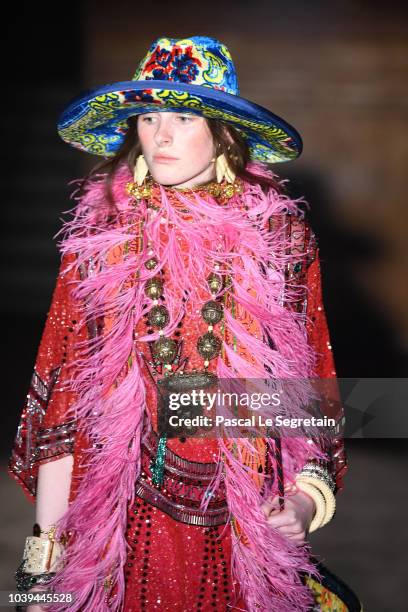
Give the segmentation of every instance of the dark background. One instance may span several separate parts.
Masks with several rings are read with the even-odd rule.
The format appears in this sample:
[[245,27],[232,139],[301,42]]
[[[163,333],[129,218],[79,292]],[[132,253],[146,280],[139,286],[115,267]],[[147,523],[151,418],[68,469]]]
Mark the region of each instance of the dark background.
[[[407,10],[401,2],[340,1],[208,1],[202,4],[174,3],[101,2],[90,1],[48,6],[23,2],[13,8],[3,34],[3,136],[2,293],[1,316],[5,335],[4,398],[1,459],[6,463],[29,382],[56,275],[59,258],[53,237],[60,228],[62,213],[72,207],[70,181],[83,175],[98,159],[74,150],[60,140],[55,130],[58,116],[68,101],[82,90],[105,83],[129,79],[152,41],[159,37],[214,36],[227,45],[237,66],[241,95],[267,107],[294,124],[304,138],[304,152],[298,161],[273,166],[279,176],[289,178],[291,196],[304,196],[311,206],[309,216],[320,242],[325,304],[339,377],[407,377],[408,362],[408,219],[405,178],[408,154],[407,121]],[[331,569],[352,586],[364,603],[365,612],[405,611],[407,530],[405,525],[407,450],[406,440],[347,440],[350,466],[345,489],[338,497],[338,510],[334,521],[311,537],[313,549]],[[21,556],[25,537],[30,534],[33,510],[15,484],[3,475],[2,564],[0,588],[13,588],[12,572]]]

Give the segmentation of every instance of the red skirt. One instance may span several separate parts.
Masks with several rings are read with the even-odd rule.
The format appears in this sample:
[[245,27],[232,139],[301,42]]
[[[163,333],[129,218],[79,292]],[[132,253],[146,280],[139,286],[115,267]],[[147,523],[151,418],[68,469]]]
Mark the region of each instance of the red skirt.
[[219,612],[229,610],[246,609],[243,603],[237,600],[237,587],[234,583],[231,574],[231,529],[229,524],[207,527],[185,524],[175,520],[143,499],[137,498],[130,510],[127,537],[130,548],[125,567],[126,595],[124,608],[125,612],[153,611],[170,612],[214,611]]
[[212,457],[218,443],[214,440],[185,439],[184,444],[178,439],[168,439],[165,454],[165,464],[161,486],[154,486],[152,478],[152,466],[157,455],[159,439],[154,430],[143,437],[141,459],[141,473],[136,484],[134,503],[128,509],[127,539],[129,550],[125,566],[126,594],[124,612],[152,611],[156,610],[174,612],[245,610],[245,605],[239,598],[239,585],[234,582],[231,570],[231,529],[225,491],[222,480],[212,494],[206,511],[200,511],[200,502],[214,476],[215,464]]

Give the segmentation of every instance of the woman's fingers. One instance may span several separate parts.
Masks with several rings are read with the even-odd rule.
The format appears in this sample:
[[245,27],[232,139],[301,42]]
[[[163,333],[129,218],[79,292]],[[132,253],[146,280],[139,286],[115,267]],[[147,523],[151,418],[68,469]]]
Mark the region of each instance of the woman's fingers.
[[266,501],[261,505],[261,508],[264,512],[268,518],[269,514],[275,512],[279,510],[279,498],[280,497],[276,496]]
[[279,533],[284,536],[293,541],[298,542],[304,542],[306,538],[306,534],[304,530],[300,527],[296,526],[295,528],[291,527],[280,527],[279,529]]
[[261,507],[267,519],[267,524],[278,530],[283,535],[292,541],[299,545],[303,544],[307,536],[304,526],[299,518],[296,506],[288,500],[284,510],[280,511],[279,502],[279,497],[275,495],[275,497],[264,502]]
[[267,520],[268,524],[276,528],[287,526],[291,526],[295,525],[298,521],[297,516],[293,508],[289,507],[282,511],[277,513],[270,514]]

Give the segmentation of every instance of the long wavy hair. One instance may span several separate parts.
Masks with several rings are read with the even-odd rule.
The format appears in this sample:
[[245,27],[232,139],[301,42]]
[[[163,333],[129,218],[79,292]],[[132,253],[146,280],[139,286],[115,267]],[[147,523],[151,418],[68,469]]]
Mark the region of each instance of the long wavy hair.
[[[252,183],[259,184],[266,191],[272,188],[279,193],[284,193],[284,182],[279,180],[276,175],[272,176],[259,175],[246,169],[250,156],[249,148],[246,140],[237,129],[219,120],[211,119],[206,119],[217,150],[217,155],[224,154],[230,167],[236,175]],[[79,187],[81,194],[86,187],[88,182],[97,174],[105,174],[105,184],[107,200],[112,208],[112,212],[117,211],[112,186],[116,170],[125,162],[132,173],[138,156],[142,153],[141,145],[137,133],[137,124],[138,116],[132,116],[127,119],[129,128],[126,133],[123,141],[115,156],[96,164],[83,179]]]

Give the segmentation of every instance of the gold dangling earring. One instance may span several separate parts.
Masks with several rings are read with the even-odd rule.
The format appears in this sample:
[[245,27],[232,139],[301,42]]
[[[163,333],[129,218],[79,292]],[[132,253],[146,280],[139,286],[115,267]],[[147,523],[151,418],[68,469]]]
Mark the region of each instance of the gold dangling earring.
[[134,173],[134,180],[137,184],[139,186],[142,184],[145,179],[147,175],[149,170],[147,164],[143,155],[141,153],[137,159],[135,166]]
[[228,164],[226,158],[224,154],[222,154],[217,157],[216,162],[216,169],[217,183],[221,183],[225,175],[226,182],[233,183],[235,179],[235,173],[231,169]]

